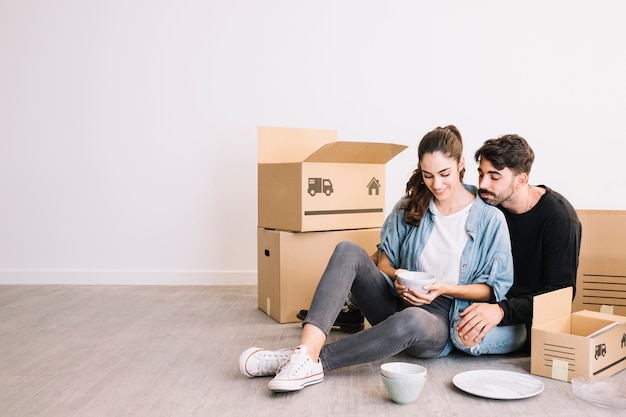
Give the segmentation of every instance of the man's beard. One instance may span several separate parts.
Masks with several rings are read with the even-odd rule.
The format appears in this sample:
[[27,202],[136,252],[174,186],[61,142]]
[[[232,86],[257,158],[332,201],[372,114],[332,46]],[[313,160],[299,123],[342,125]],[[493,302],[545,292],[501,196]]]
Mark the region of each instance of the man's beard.
[[[502,203],[507,197],[499,197],[497,196],[493,193],[489,191],[482,189],[478,189],[478,193],[482,200],[487,204],[492,206],[496,206]],[[487,194],[487,197],[483,196],[483,194]]]

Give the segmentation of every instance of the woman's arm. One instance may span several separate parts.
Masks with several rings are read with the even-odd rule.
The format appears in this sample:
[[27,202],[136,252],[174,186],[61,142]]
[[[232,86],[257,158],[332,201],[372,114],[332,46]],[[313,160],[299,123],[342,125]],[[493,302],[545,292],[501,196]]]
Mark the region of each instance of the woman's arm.
[[397,279],[397,275],[403,269],[397,269],[391,264],[390,260],[384,251],[381,251],[377,264],[379,269],[383,272],[393,281],[396,289],[403,299],[413,305],[421,305],[428,304],[439,296],[444,295],[459,299],[476,302],[479,301],[489,301],[493,300],[493,293],[492,288],[488,285],[483,283],[462,285],[455,285],[445,284],[438,282],[426,287],[430,291],[426,294],[414,292],[409,288],[400,285]]
[[428,294],[423,294],[412,291],[412,289],[401,286],[396,280],[395,285],[401,297],[408,303],[416,306],[421,305],[430,304],[433,300],[442,295],[446,295],[456,299],[460,299],[474,302],[481,301],[489,301],[493,299],[493,293],[492,289],[489,285],[482,283],[474,284],[458,285],[444,284],[439,282],[423,287],[429,290]]
[[479,301],[483,301],[487,302],[493,299],[493,291],[491,287],[484,283],[479,283],[480,284],[450,285],[444,284],[440,294],[438,295],[447,295],[453,298],[476,302]]
[[[381,250],[379,255],[377,264],[379,269],[384,273],[391,279],[396,290],[399,295],[404,298],[403,294],[410,290],[410,289],[400,284],[397,278],[398,274],[406,269],[396,269],[385,252]],[[411,301],[405,298],[406,301],[412,304],[419,305],[423,304],[427,304],[426,302],[415,300],[415,302]]]
[[396,281],[397,275],[397,269],[392,265],[390,260],[386,253],[382,249],[377,261],[377,265],[379,269],[389,277],[392,281]]

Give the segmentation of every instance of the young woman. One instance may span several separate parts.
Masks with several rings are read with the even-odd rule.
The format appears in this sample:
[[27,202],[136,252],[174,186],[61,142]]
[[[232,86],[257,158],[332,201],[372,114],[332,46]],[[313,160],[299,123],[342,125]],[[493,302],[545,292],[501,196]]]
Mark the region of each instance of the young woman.
[[[463,184],[464,165],[462,137],[458,129],[453,125],[437,128],[425,135],[418,145],[418,166],[407,184],[405,197],[398,202],[382,227],[378,264],[358,245],[346,241],[338,244],[318,285],[303,326],[300,342],[296,348],[273,351],[254,347],[242,352],[239,361],[240,371],[247,376],[276,375],[267,386],[274,391],[294,391],[322,381],[326,370],[384,359],[403,351],[420,358],[431,358],[447,355],[453,348],[452,337],[460,313],[473,301],[501,301],[513,282],[513,268],[509,235],[503,213],[476,197],[476,188]],[[364,314],[372,327],[329,344],[325,344],[327,336],[348,295]],[[435,284],[425,287],[430,292],[423,294],[399,284],[396,278],[404,270],[431,272],[438,278]],[[476,344],[480,335],[466,345]]]

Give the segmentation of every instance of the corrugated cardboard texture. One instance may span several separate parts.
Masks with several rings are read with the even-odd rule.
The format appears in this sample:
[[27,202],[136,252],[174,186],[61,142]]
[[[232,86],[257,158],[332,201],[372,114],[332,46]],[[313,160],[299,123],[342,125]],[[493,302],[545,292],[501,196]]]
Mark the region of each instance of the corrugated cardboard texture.
[[322,147],[306,158],[305,162],[320,162],[343,163],[358,163],[385,164],[395,156],[406,148],[407,146],[387,143],[361,142],[353,142],[344,141],[326,144]]
[[301,162],[321,147],[332,142],[337,141],[338,135],[337,131],[333,130],[296,128],[274,127],[261,127],[257,127],[258,151],[258,163],[278,163]]
[[577,289],[572,311],[586,310],[601,311],[609,314],[626,315],[626,211],[608,210],[577,210],[583,228],[580,260],[577,277]]
[[301,309],[308,309],[318,283],[337,244],[342,241],[351,241],[360,245],[369,254],[375,252],[380,239],[380,228],[351,230],[298,233],[258,228],[258,308],[280,323],[297,322],[296,314]]
[[533,306],[533,326],[544,324],[560,317],[568,315],[571,311],[571,303],[573,290],[570,286],[562,289],[539,295],[534,297]]

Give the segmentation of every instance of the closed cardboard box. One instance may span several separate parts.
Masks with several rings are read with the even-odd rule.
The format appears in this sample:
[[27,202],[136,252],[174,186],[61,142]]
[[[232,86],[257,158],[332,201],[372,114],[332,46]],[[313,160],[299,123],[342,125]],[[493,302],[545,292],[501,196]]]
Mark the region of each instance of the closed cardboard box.
[[579,266],[577,275],[576,296],[573,307],[573,311],[585,310],[596,311],[626,316],[626,211],[620,210],[577,210],[583,228],[581,249]]
[[534,310],[531,340],[531,373],[537,375],[570,382],[572,378],[580,376],[601,377],[610,376],[626,368],[626,317],[585,310],[571,313],[572,287],[561,289],[534,297]]
[[385,217],[385,164],[404,149],[405,145],[386,143],[337,141],[337,131],[326,130],[268,127],[258,127],[258,227],[269,229],[303,232],[339,230],[381,227]]
[[375,252],[380,238],[380,228],[299,233],[258,228],[258,308],[280,323],[297,322],[296,314],[301,309],[308,309],[318,283],[337,244],[342,241],[352,241],[363,247],[368,254]]

